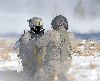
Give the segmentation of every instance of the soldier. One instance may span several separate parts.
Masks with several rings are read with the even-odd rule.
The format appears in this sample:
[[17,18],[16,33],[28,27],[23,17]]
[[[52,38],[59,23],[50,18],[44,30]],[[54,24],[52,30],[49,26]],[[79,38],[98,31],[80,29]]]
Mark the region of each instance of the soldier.
[[19,46],[19,52],[18,56],[21,60],[22,59],[23,72],[27,73],[28,74],[29,72],[29,77],[31,74],[31,76],[35,73],[37,69],[38,59],[38,50],[35,46],[35,44],[38,38],[39,38],[44,34],[43,23],[41,18],[37,17],[33,17],[33,18],[28,20],[30,29],[30,31],[26,32],[24,30],[24,34],[22,34],[21,38],[17,41],[14,47],[14,48],[18,48]]
[[[34,76],[34,81],[67,81],[67,73],[69,69],[71,66],[71,62],[72,58],[70,49],[71,47],[69,39],[69,33],[67,32],[68,28],[68,24],[67,20],[64,16],[60,15],[58,16],[56,16],[52,22],[51,24],[53,29],[52,31],[49,31],[46,33],[41,37],[37,40],[36,45],[37,47],[41,49],[45,49],[46,50],[45,57],[43,59],[43,65]],[[40,54],[42,54],[41,52]]]

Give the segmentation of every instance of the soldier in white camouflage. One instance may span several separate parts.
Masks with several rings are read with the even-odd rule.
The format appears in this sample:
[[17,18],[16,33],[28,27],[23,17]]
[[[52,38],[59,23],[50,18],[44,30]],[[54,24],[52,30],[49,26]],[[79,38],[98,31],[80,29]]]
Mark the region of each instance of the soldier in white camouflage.
[[23,72],[29,74],[29,76],[33,76],[33,75],[36,71],[37,70],[38,58],[39,57],[38,54],[38,50],[35,45],[36,42],[38,38],[39,38],[44,34],[43,23],[41,18],[37,17],[33,17],[33,18],[28,20],[30,29],[30,31],[26,32],[24,30],[24,34],[22,34],[21,38],[17,41],[14,47],[15,48],[19,48],[19,52],[18,56],[21,60],[22,59]]
[[[40,50],[40,53],[43,57],[44,55],[43,59],[43,63],[42,67],[38,70],[37,71],[33,78],[34,81],[67,81],[67,73],[69,69],[71,66],[72,57],[71,54],[71,47],[69,39],[69,32],[67,32],[68,28],[68,24],[67,20],[64,16],[60,15],[58,16],[56,16],[52,22],[51,24],[53,29],[52,31],[49,31],[46,33],[41,37],[37,40],[36,45],[39,49],[44,50],[45,48],[45,52],[41,52]],[[44,53],[46,54],[43,54]]]

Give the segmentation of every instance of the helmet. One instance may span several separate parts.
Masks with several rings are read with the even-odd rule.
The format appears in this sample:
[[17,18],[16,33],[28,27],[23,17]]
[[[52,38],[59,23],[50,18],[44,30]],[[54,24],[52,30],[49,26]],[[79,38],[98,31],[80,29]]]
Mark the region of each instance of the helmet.
[[59,26],[64,26],[67,31],[68,29],[68,23],[67,19],[63,16],[61,15],[56,16],[52,21],[51,24],[54,30],[58,29]]
[[37,27],[41,27],[42,28],[43,27],[43,23],[41,18],[37,17],[33,17],[33,18],[28,20],[30,28]]
[[38,34],[42,34],[40,33],[44,34],[43,23],[41,18],[37,17],[33,17],[33,18],[28,20],[30,28],[30,29],[29,33],[34,34],[32,33]]

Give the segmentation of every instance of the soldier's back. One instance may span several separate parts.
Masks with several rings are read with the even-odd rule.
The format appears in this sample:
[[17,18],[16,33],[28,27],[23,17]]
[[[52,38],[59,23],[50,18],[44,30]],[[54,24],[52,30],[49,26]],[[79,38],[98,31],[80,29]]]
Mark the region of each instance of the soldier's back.
[[19,51],[19,55],[17,55],[21,58],[19,59],[22,59],[23,71],[23,72],[29,74],[27,73],[34,74],[35,72],[37,67],[36,66],[37,62],[36,59],[36,55],[34,55],[35,43],[38,37],[37,38],[35,34],[34,33],[34,38],[31,39],[31,34],[29,32],[25,32],[27,33],[22,34],[21,39],[19,42],[20,42]]
[[61,75],[58,77],[63,78],[61,77],[60,76],[64,76],[62,75],[66,76],[67,72],[69,69],[71,65],[71,56],[69,48],[70,50],[70,43],[68,38],[69,34],[66,30],[59,30],[61,31],[51,30],[53,31],[49,31],[43,36],[38,40],[37,41],[36,45],[40,48],[42,49],[44,48],[46,50],[44,59],[43,60],[43,68],[42,66],[43,71],[45,74],[45,76],[40,75],[40,72],[42,75],[41,70],[37,72],[39,73],[35,74],[38,75],[40,78],[34,80],[39,81],[40,81],[39,79],[42,77],[44,78],[42,79],[41,80],[42,81],[42,80],[44,81],[45,78],[45,81],[51,81],[57,73],[57,77],[59,75]]

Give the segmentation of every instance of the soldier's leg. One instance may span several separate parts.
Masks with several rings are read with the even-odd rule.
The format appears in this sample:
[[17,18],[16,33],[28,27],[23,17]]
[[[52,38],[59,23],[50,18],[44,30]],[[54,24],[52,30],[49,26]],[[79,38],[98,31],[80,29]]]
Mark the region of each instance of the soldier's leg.
[[60,65],[60,70],[58,76],[58,78],[59,76],[58,81],[68,81],[67,77],[67,73],[69,70],[71,66],[71,60],[66,60],[68,61],[61,62]]
[[35,74],[34,73],[32,81],[45,81],[45,73],[43,69],[44,68],[39,68]]

